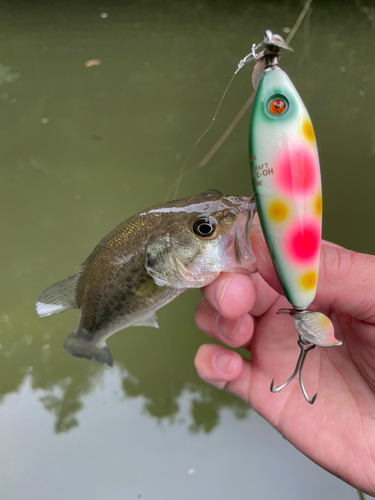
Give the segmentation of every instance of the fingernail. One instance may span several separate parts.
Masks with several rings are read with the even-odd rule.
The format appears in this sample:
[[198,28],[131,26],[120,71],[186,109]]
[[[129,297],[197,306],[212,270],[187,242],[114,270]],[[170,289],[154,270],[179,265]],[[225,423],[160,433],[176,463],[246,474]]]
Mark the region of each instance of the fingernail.
[[213,363],[219,371],[221,371],[225,373],[230,373],[235,365],[237,361],[237,357],[235,354],[227,353],[217,353],[213,360]]
[[233,320],[226,319],[221,316],[218,314],[216,318],[216,326],[220,334],[224,336],[225,338],[229,340],[233,340],[237,332],[241,322],[241,318],[240,318]]

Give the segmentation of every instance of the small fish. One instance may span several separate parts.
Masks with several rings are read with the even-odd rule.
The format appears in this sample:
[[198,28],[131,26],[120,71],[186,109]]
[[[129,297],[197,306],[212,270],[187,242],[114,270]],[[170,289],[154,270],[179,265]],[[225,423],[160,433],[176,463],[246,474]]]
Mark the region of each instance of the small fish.
[[71,356],[90,358],[112,367],[113,361],[105,342],[107,338],[120,330],[132,325],[158,327],[155,312],[188,288],[200,288],[212,282],[221,272],[243,269],[247,272],[255,272],[255,260],[250,247],[250,230],[255,206],[253,198],[227,196],[215,190],[209,190],[197,196],[173,201],[152,207],[126,220],[103,238],[80,268],[78,274],[51,286],[41,294],[36,305],[37,314],[41,317],[76,308],[80,309],[78,325],[64,343],[64,348]]

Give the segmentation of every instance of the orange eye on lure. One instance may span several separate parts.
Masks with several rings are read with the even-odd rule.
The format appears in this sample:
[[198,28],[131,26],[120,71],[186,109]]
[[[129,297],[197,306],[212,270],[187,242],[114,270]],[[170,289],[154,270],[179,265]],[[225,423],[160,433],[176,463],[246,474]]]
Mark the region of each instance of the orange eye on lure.
[[280,309],[277,314],[287,314],[293,317],[299,336],[300,355],[293,373],[285,383],[277,387],[271,382],[271,392],[278,392],[291,382],[297,374],[304,397],[311,404],[315,402],[316,394],[311,398],[307,395],[302,380],[302,370],[307,352],[316,346],[330,347],[342,344],[334,336],[333,326],[328,317],[318,312],[311,311],[309,307],[315,296],[318,278],[322,219],[322,201],[320,171],[318,153],[314,132],[309,115],[297,91],[286,74],[279,66],[279,59],[284,50],[292,50],[280,36],[266,30],[266,36],[262,44],[263,50],[257,54],[255,44],[248,56],[240,62],[238,70],[251,59],[256,61],[252,79],[256,94],[250,125],[249,136],[250,167],[258,214],[274,267],[286,297],[292,305],[292,309]]
[[272,114],[278,115],[284,113],[286,110],[286,102],[281,99],[276,99],[271,102],[269,106],[269,109]]

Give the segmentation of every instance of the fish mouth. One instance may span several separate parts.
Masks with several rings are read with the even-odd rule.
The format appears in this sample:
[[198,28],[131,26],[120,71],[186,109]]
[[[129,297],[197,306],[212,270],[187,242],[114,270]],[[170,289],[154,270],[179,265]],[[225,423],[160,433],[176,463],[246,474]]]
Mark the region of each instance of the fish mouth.
[[235,259],[240,266],[243,262],[245,260],[254,258],[255,259],[251,247],[250,235],[254,212],[255,207],[253,203],[248,203],[249,206],[240,212],[235,225],[234,250]]
[[250,237],[253,219],[255,211],[255,202],[253,196],[252,198],[246,199],[241,207],[235,224],[234,247],[234,251],[236,262],[241,266],[246,260],[256,261],[252,251]]
[[225,271],[254,272],[256,269],[255,263],[256,259],[252,250],[250,237],[253,229],[253,220],[256,209],[254,197],[248,198],[243,197],[240,205],[238,208],[238,215],[233,225],[231,230],[223,239],[223,254],[225,265]]

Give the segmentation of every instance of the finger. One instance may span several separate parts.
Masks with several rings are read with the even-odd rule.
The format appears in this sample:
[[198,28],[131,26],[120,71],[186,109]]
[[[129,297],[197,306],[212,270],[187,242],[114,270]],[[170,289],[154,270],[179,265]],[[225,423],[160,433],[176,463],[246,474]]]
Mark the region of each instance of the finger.
[[344,312],[362,321],[373,323],[375,322],[375,309],[374,305],[375,287],[375,257],[371,255],[363,254],[351,251],[340,247],[323,244],[321,248],[321,257],[319,278],[316,298],[313,303],[320,306],[329,306],[339,311]]
[[250,276],[240,273],[222,273],[214,282],[202,289],[202,293],[209,304],[220,313],[223,318],[232,319],[238,318],[249,311],[255,303],[256,293],[254,284]]
[[280,296],[280,294],[273,289],[262,277],[259,273],[253,273],[251,277],[255,286],[256,294],[256,298],[253,306],[249,312],[254,317],[262,316],[265,312],[269,310]]
[[276,274],[267,246],[263,233],[261,231],[257,231],[251,235],[251,244],[252,248],[256,261],[257,270],[262,277],[269,286],[275,290],[278,294],[283,295],[283,292]]
[[195,366],[198,374],[201,379],[220,389],[224,389],[242,399],[248,404],[250,404],[250,391],[252,372],[252,367],[250,362],[242,358],[239,354],[229,351],[222,347],[210,344],[200,346],[195,358]]
[[223,317],[203,298],[198,304],[195,315],[195,322],[197,326],[202,332],[215,339],[231,347],[237,347],[246,345],[250,342],[254,329],[254,323],[252,317],[247,313],[235,319],[228,319]]
[[239,354],[236,353],[219,346],[211,344],[207,344],[200,347],[196,355],[194,363],[198,374],[201,379],[220,389],[227,389],[228,384],[239,376],[243,370],[244,361]]

